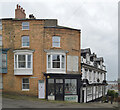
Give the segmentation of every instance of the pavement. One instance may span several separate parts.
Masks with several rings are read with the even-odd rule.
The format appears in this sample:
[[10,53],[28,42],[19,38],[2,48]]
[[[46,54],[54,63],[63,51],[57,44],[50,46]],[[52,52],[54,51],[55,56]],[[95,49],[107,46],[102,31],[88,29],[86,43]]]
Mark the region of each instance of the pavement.
[[69,102],[59,101],[55,101],[39,100],[27,100],[21,99],[17,100],[19,99],[2,98],[2,108],[113,108],[118,107],[118,103],[116,101],[116,103],[114,102],[113,104],[107,103],[96,102],[84,103],[77,103]]

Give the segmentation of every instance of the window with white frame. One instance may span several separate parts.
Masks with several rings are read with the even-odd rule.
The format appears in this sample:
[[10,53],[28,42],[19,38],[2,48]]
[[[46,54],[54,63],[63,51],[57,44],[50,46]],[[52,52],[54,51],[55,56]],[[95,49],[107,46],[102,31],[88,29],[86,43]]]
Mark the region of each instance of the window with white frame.
[[22,22],[22,30],[29,30],[29,22]]
[[86,80],[87,78],[87,71],[89,70],[85,69],[85,73],[84,74]]
[[60,37],[58,36],[53,36],[52,39],[52,46],[55,47],[60,47]]
[[7,54],[2,54],[2,68],[7,68]]
[[0,46],[2,46],[2,36],[0,34]]
[[32,65],[31,67],[32,63],[32,55],[30,54],[23,55],[21,54],[17,54],[19,55],[15,55],[15,63],[14,61],[15,68],[32,68]]
[[29,36],[22,36],[22,47],[29,47]]
[[29,78],[23,78],[22,81],[22,90],[29,90]]
[[50,54],[52,55],[47,55],[47,66],[48,64],[47,68],[54,68],[52,69],[59,68],[65,68],[65,55],[55,54]]
[[89,70],[89,80],[91,81],[92,70]]
[[93,79],[94,77],[94,83],[95,81],[96,72],[94,70],[94,75]]
[[87,90],[87,94],[90,95],[92,94],[92,87],[88,87]]
[[2,21],[0,19],[0,30],[2,30]]

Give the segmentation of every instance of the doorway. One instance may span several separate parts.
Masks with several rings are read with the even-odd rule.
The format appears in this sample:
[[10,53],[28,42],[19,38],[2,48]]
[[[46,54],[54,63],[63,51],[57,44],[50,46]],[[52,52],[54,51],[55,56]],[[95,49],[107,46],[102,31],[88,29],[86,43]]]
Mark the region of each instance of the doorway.
[[38,93],[39,98],[44,99],[45,97],[45,87],[44,80],[39,80],[38,85],[39,92]]
[[64,98],[64,96],[63,91],[64,93],[63,86],[63,79],[56,79],[56,90],[55,99],[58,100],[63,100]]

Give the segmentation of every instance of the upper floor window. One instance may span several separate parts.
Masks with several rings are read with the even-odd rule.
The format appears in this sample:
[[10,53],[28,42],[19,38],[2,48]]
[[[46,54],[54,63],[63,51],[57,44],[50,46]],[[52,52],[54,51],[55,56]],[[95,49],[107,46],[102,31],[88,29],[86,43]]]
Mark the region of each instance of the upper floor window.
[[7,54],[2,54],[2,68],[7,68]]
[[22,47],[28,47],[29,45],[29,36],[22,36]]
[[27,55],[15,55],[15,68],[32,68],[32,55],[30,54],[31,55],[25,54]]
[[52,39],[52,46],[55,47],[60,47],[60,37],[58,36],[53,36]]
[[2,46],[2,36],[0,34],[0,46]]
[[0,30],[2,30],[2,21],[0,19]]
[[12,51],[14,52],[14,75],[33,75],[33,54],[34,50],[27,50],[23,49],[25,50],[21,49],[23,50],[16,50]]
[[29,22],[22,22],[22,30],[29,30]]
[[65,68],[65,55],[60,55],[54,54],[52,55],[48,55],[48,61],[47,59],[48,67],[49,68]]

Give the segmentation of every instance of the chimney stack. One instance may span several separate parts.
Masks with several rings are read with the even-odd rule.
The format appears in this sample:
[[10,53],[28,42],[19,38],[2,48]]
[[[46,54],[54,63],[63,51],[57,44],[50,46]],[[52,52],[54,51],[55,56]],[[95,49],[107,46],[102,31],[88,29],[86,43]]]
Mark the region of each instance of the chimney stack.
[[23,19],[26,18],[25,10],[18,4],[17,5],[17,9],[15,9],[15,18],[19,19]]

